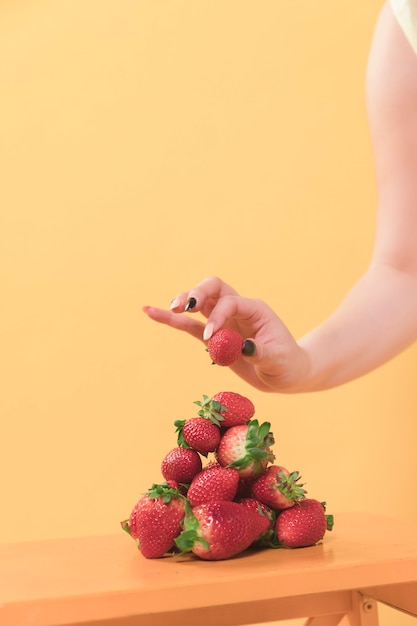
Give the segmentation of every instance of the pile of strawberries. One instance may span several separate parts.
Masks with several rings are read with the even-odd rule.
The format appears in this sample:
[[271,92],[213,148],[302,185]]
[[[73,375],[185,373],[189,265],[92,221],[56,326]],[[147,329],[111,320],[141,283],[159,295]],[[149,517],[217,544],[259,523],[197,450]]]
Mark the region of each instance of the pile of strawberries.
[[332,528],[333,518],[325,513],[325,503],[307,497],[297,471],[290,472],[284,467],[276,463],[272,447],[275,441],[268,422],[260,423],[254,418],[255,407],[249,399],[235,392],[224,391],[195,403],[199,408],[195,417],[175,421],[177,444],[163,459],[161,464],[162,482],[154,484],[141,497],[134,507],[129,518],[121,522],[122,528],[132,536],[145,558],[158,558],[168,554],[192,553],[201,559],[214,560],[228,559],[250,548],[296,548],[314,545],[323,539],[326,531]]

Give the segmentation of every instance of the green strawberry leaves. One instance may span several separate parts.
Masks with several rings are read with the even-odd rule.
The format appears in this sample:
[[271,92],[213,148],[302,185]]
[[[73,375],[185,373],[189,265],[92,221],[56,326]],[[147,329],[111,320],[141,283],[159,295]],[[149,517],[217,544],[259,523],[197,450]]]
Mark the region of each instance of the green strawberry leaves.
[[[131,520],[127,519],[120,522],[122,530],[123,529],[133,540],[133,538],[130,526],[130,521]],[[138,550],[140,550],[140,543],[138,538],[134,538],[135,542],[137,546]]]
[[176,428],[175,433],[178,433],[177,438],[178,447],[179,446],[188,448],[190,447],[186,442],[184,438],[182,430],[183,430],[183,427],[186,422],[185,418],[184,420],[176,420],[174,421],[174,425]]
[[[334,516],[331,514],[326,514],[328,513],[325,514],[326,522],[326,529],[327,531],[331,531],[333,530],[334,522]],[[326,512],[326,509],[327,503],[324,501],[322,501],[321,504],[322,505],[325,512]]]
[[196,542],[200,543],[207,549],[209,549],[209,544],[199,533],[199,524],[197,519],[192,512],[189,502],[187,500],[185,507],[186,514],[183,523],[183,529],[179,536],[175,538],[175,545],[180,551],[180,556],[191,552]]
[[145,492],[150,498],[154,499],[161,498],[164,503],[167,504],[171,501],[172,498],[184,498],[176,487],[172,487],[167,483],[162,483],[158,484],[154,484]]
[[225,419],[221,413],[222,412],[227,411],[227,407],[223,406],[221,403],[216,400],[211,400],[211,398],[203,394],[203,401],[195,401],[194,404],[201,407],[198,412],[198,416],[206,418],[218,426],[221,426],[221,422]]
[[248,428],[246,436],[245,447],[246,454],[228,465],[228,467],[234,467],[238,469],[242,469],[254,462],[268,460],[268,462],[274,462],[275,456],[269,448],[274,443],[274,439],[273,435],[270,431],[271,424],[269,422],[265,422],[260,425],[257,419],[248,422]]
[[297,484],[301,478],[300,473],[296,471],[292,472],[287,476],[285,472],[281,470],[278,474],[279,480],[276,485],[279,491],[287,498],[294,501],[298,501],[305,497],[306,491],[303,487],[303,484]]
[[132,536],[131,529],[130,531],[129,519],[127,519],[120,522],[121,526],[122,529],[130,535],[128,536]]

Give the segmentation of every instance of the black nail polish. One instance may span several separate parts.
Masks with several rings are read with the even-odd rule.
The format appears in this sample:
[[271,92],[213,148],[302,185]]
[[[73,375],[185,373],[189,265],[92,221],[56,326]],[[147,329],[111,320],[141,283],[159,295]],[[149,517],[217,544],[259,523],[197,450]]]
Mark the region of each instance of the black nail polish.
[[184,310],[187,311],[188,311],[194,308],[195,307],[197,302],[195,298],[194,297],[190,297],[187,302]]
[[242,349],[242,353],[246,356],[254,356],[256,352],[256,345],[252,340],[248,339],[246,339],[243,343]]

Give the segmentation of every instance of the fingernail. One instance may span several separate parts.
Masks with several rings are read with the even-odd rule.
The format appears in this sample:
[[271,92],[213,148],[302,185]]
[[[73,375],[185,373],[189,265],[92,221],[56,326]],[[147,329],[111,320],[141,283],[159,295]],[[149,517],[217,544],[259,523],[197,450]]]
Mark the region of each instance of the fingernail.
[[180,305],[180,300],[176,297],[171,301],[169,309],[172,310],[176,308]]
[[256,345],[252,340],[248,339],[246,339],[243,343],[242,349],[242,353],[246,356],[254,356],[256,352]]
[[188,311],[194,308],[195,307],[197,302],[195,298],[194,297],[190,297],[187,302],[184,310],[187,311]]
[[209,340],[213,333],[213,325],[210,321],[205,327],[203,334],[203,340],[205,340],[205,341]]

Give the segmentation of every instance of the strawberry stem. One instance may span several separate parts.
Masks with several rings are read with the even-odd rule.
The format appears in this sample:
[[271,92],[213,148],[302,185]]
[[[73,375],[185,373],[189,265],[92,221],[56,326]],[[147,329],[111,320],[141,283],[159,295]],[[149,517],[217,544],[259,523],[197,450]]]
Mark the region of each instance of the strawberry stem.
[[178,446],[188,448],[190,447],[186,442],[183,435],[183,427],[186,422],[185,418],[184,420],[175,420],[174,425],[176,428],[175,432],[178,433],[177,440]]
[[[326,519],[326,528],[328,531],[332,531],[334,524],[334,516],[330,514],[327,514],[325,515]],[[322,500],[321,504],[323,507],[324,511],[326,511],[327,502],[323,501]]]
[[120,522],[122,529],[130,535],[128,536],[132,536],[131,533],[129,522],[129,519],[127,519]]
[[208,396],[203,394],[203,401],[196,401],[193,403],[201,407],[198,412],[198,416],[203,417],[207,419],[218,426],[221,426],[221,421],[225,420],[221,412],[229,410],[219,402],[217,400],[213,400]]
[[175,538],[175,543],[179,550],[181,555],[191,552],[196,542],[201,543],[206,549],[210,548],[208,542],[199,535],[199,524],[197,519],[192,512],[188,502],[187,503],[185,508],[186,510],[186,515],[183,524],[183,530],[178,537]]
[[[271,424],[269,422],[265,422],[260,425],[257,419],[248,422],[248,428],[246,436],[245,447],[246,453],[244,456],[229,464],[228,467],[235,467],[238,469],[242,469],[254,462],[258,462],[266,460],[272,463],[276,457],[269,448],[274,442],[273,434],[270,431]],[[261,469],[261,465],[260,463],[259,469]]]
[[305,497],[306,491],[303,487],[303,484],[296,484],[301,478],[300,474],[296,471],[291,473],[287,476],[287,475],[282,469],[278,474],[277,487],[280,492],[287,498],[296,502],[301,500]]
[[162,498],[163,502],[167,504],[171,501],[172,498],[185,498],[180,492],[178,488],[172,486],[167,483],[162,483],[160,484],[153,484],[147,491],[143,492],[153,499]]

